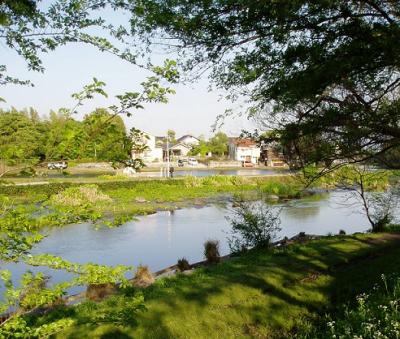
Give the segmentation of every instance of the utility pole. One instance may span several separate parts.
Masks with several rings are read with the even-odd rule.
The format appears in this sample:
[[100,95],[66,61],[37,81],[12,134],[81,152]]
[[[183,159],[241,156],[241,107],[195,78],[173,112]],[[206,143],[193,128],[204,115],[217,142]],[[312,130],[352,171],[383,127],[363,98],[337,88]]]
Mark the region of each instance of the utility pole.
[[167,138],[166,136],[167,144],[166,142],[167,158],[167,171],[166,175],[169,179],[170,174],[169,169],[170,169],[170,165],[169,150],[169,137],[167,132]]

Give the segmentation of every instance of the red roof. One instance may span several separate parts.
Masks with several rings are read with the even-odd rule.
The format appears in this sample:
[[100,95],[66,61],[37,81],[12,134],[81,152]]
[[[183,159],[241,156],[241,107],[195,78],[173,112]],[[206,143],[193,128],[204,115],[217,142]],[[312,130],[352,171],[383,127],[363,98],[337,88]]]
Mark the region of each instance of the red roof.
[[231,141],[231,142],[235,144],[239,147],[249,147],[258,145],[256,143],[256,142],[250,139],[241,138],[237,138]]

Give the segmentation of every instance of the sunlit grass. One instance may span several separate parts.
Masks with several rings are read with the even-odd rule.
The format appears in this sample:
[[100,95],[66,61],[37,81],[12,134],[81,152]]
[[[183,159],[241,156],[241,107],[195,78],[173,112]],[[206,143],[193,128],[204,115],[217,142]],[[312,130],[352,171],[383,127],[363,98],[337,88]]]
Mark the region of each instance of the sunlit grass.
[[360,292],[372,287],[380,278],[381,273],[386,273],[398,270],[400,262],[400,251],[394,239],[389,237],[385,240],[383,235],[368,234],[342,237],[330,237],[304,244],[298,244],[282,249],[251,251],[243,256],[224,263],[197,270],[193,275],[179,275],[174,278],[162,279],[143,291],[146,303],[147,311],[136,315],[136,323],[126,324],[122,327],[107,325],[96,327],[89,324],[78,325],[67,333],[60,334],[59,338],[86,337],[97,338],[119,331],[127,337],[142,338],[219,338],[242,337],[288,337],[307,320],[314,319],[319,315],[334,309],[335,304],[346,302]]

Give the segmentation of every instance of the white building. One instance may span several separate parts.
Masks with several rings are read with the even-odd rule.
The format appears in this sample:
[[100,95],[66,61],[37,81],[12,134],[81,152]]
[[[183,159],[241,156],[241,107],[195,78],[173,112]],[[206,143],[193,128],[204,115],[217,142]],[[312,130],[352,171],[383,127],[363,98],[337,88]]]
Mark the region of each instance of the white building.
[[196,145],[198,145],[200,140],[197,138],[191,135],[185,135],[177,139],[177,144],[181,144],[193,146]]
[[[186,157],[191,150],[192,146],[187,144],[181,143],[175,143],[177,144],[169,145],[169,148],[168,146],[169,154],[171,159],[178,159],[184,157]],[[166,144],[163,148],[164,152],[164,159],[168,158],[167,157],[167,149]]]
[[145,163],[147,162],[162,161],[163,157],[163,151],[162,147],[157,147],[156,142],[156,137],[152,135],[147,133],[143,133],[143,137],[141,138],[140,143],[147,147],[146,148],[143,152],[139,153],[135,153],[135,151],[132,151],[132,158],[138,158],[142,159]]
[[229,157],[233,160],[240,161],[244,164],[251,164],[255,165],[259,163],[258,162],[260,157],[260,147],[253,141],[249,139],[231,138],[229,142]]

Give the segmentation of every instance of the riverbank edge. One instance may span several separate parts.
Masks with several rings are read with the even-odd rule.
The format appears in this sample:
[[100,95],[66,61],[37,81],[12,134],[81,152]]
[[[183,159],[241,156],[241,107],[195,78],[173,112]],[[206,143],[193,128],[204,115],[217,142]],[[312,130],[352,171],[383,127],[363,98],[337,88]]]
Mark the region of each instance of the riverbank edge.
[[[308,242],[324,239],[330,239],[339,238],[342,240],[350,239],[359,236],[363,236],[367,237],[372,235],[378,239],[393,235],[397,237],[398,235],[400,243],[400,232],[381,233],[359,232],[348,235],[317,235],[307,234],[304,232],[300,232],[300,233],[290,238],[284,238],[274,242],[267,250],[287,248],[300,244],[307,246]],[[207,260],[203,260],[189,264],[191,268],[180,272],[177,264],[172,265],[152,273],[155,279],[155,281],[161,279],[167,279],[176,277],[181,274],[186,275],[194,273],[197,269],[213,267],[238,258],[246,258],[247,252],[242,253],[236,254],[232,253],[219,257],[219,262],[215,264],[210,264]],[[85,291],[72,295],[68,295],[63,298],[65,305],[73,305],[85,301],[88,293]],[[110,289],[109,286],[106,287],[107,293],[101,297],[99,301],[111,295],[118,294],[121,285],[117,283],[114,289]],[[134,286],[140,289],[149,287],[151,284],[147,286],[135,286],[135,277],[128,280]],[[250,253],[255,250],[261,250],[259,249],[249,249],[248,252]]]
[[[218,264],[207,266],[201,266],[198,274],[188,276],[184,273],[171,277],[163,277],[157,280],[163,283],[156,282],[155,291],[152,284],[150,287],[138,289],[145,291],[149,290],[150,302],[148,311],[140,315],[138,321],[139,328],[135,326],[127,328],[116,326],[125,333],[131,335],[143,334],[143,331],[150,330],[148,321],[152,318],[152,312],[159,312],[161,307],[159,303],[164,303],[166,308],[171,306],[168,301],[171,298],[182,298],[183,305],[186,303],[192,303],[191,298],[186,300],[185,293],[201,293],[202,288],[196,292],[190,292],[185,290],[189,286],[195,290],[197,285],[202,281],[207,282],[207,290],[215,288],[219,292],[222,286],[211,287],[221,279],[225,281],[225,274],[231,275],[230,271],[234,266],[237,274],[243,274],[243,277],[258,276],[261,266],[265,274],[270,275],[273,267],[280,271],[289,273],[293,268],[288,267],[284,264],[293,254],[300,250],[300,253],[314,253],[310,255],[311,265],[301,265],[301,272],[300,276],[291,277],[289,281],[289,286],[282,285],[281,288],[287,288],[296,282],[302,285],[306,285],[313,284],[326,275],[330,275],[334,272],[341,270],[346,274],[354,274],[354,269],[363,270],[362,265],[374,260],[384,260],[385,254],[389,257],[394,255],[400,241],[400,233],[356,233],[351,235],[325,236],[315,238],[309,237],[303,238],[302,240],[296,239],[284,246],[280,247],[277,253],[273,248],[267,251],[260,249],[251,250],[247,253],[235,258],[235,260],[226,260]],[[103,325],[105,329],[93,328],[90,325],[78,324],[66,333],[84,333],[92,335],[94,330],[97,336],[101,333],[112,331],[113,325]],[[324,256],[325,251],[329,252],[333,250],[336,252],[335,258],[327,258],[323,261],[329,264],[318,272],[313,268],[316,262],[315,251],[317,247],[321,249],[317,254]],[[237,282],[233,285],[225,283],[224,286],[228,291],[238,288]],[[289,322],[289,318],[299,310],[287,310],[290,314],[283,315]],[[298,321],[302,321],[311,314],[306,313],[304,314],[300,313]],[[157,333],[157,328],[153,327],[147,335]],[[177,320],[179,325],[183,325],[186,329],[189,324],[180,322],[185,320]],[[185,313],[190,314],[196,310],[189,307]],[[282,329],[283,332],[277,332],[288,334],[290,338],[292,332],[286,332],[287,329]],[[250,260],[253,264],[248,267],[245,263]],[[265,291],[267,296],[272,293],[269,289]],[[222,332],[218,332],[220,336],[227,334]],[[374,282],[368,281],[367,287],[371,282],[371,287]],[[64,333],[60,333],[60,338],[64,337]],[[380,279],[380,272],[375,278]],[[251,283],[248,287],[255,288]],[[145,300],[148,293],[144,292]],[[354,292],[359,292],[356,286]],[[93,337],[99,339],[102,335]],[[198,316],[193,315],[199,322]],[[182,329],[181,336],[186,330]],[[265,261],[266,267],[262,267]],[[366,281],[360,281],[365,285]],[[202,298],[208,298],[206,294]],[[162,292],[166,287],[167,291]],[[343,246],[347,246],[345,251]],[[253,268],[258,268],[254,272]],[[192,282],[196,282],[193,287]],[[329,293],[326,289],[324,293]],[[108,300],[108,295],[104,300]],[[196,301],[192,301],[196,306]],[[330,292],[337,293],[332,290]],[[156,306],[156,310],[152,309]],[[226,311],[230,311],[229,307]],[[183,291],[186,291],[182,296]],[[289,274],[286,279],[290,277]]]

